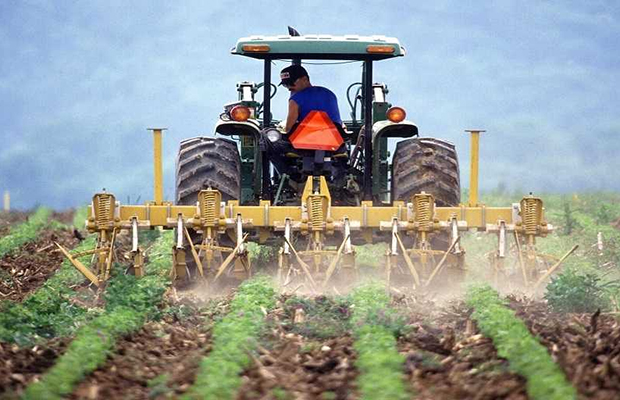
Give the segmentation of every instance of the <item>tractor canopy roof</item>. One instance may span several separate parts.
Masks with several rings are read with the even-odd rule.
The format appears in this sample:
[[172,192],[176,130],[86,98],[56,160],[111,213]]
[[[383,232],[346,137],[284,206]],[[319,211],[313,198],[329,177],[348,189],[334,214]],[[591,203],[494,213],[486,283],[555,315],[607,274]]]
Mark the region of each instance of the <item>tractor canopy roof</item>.
[[379,60],[397,57],[405,55],[405,50],[397,38],[376,35],[370,36],[347,35],[343,36],[321,35],[311,35],[291,36],[287,35],[271,36],[255,36],[245,37],[238,40],[236,45],[230,53],[260,59],[328,59],[351,60]]

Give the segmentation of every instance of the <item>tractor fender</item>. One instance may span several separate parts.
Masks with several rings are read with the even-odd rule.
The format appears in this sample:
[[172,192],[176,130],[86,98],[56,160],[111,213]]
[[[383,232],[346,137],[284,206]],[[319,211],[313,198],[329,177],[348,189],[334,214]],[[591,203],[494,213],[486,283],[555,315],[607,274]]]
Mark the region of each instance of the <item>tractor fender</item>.
[[394,137],[407,138],[415,136],[418,136],[418,128],[413,122],[405,120],[398,123],[392,122],[388,120],[382,120],[384,121],[379,121],[373,124],[372,133],[374,143],[379,137]]
[[388,179],[385,172],[381,173],[381,165],[387,161],[378,157],[382,145],[383,139],[391,138],[409,138],[414,136],[418,136],[418,128],[413,122],[405,120],[397,123],[387,120],[382,120],[373,124],[372,131],[372,142],[373,152],[372,165],[373,187],[373,196],[381,196],[381,191],[382,183]]
[[219,120],[216,125],[215,129],[217,133],[228,136],[254,136],[257,140],[260,136],[260,132],[261,128],[257,120],[251,119],[243,122],[237,121],[227,121]]

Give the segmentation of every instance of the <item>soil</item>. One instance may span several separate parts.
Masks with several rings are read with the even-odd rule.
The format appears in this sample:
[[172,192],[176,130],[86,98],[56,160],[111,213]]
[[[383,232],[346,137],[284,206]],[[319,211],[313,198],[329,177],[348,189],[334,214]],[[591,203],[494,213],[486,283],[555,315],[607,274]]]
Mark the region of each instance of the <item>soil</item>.
[[201,358],[211,350],[210,343],[211,339],[209,326],[204,323],[213,319],[217,315],[225,312],[229,299],[223,299],[211,302],[211,306],[200,312],[199,303],[193,300],[171,298],[168,303],[177,312],[166,314],[161,321],[148,323],[138,332],[119,341],[113,354],[104,365],[89,376],[79,385],[69,399],[100,399],[104,398],[115,399],[154,399],[175,398],[186,391],[194,382]]
[[56,338],[45,343],[30,347],[21,348],[15,344],[0,343],[0,399],[17,399],[23,391],[26,386],[40,377],[40,375],[53,365],[57,359],[64,351],[70,342],[70,338]]
[[399,351],[406,356],[405,370],[411,391],[416,394],[416,399],[512,399],[527,399],[525,379],[509,371],[507,360],[498,357],[491,340],[478,333],[474,323],[469,319],[470,313],[463,303],[454,303],[439,307],[429,302],[417,303],[410,302],[408,327],[412,332],[399,339]]
[[[292,398],[297,399],[358,399],[359,395],[355,381],[359,373],[355,366],[356,355],[347,322],[351,312],[346,304],[330,296],[299,295],[281,295],[276,308],[267,315],[267,328],[253,357],[254,362],[242,375],[242,386],[238,396],[239,400]],[[507,361],[498,356],[491,340],[480,334],[470,316],[470,311],[462,302],[434,301],[395,292],[392,306],[406,317],[404,332],[398,339],[398,350],[406,359],[402,372],[409,391],[419,399],[527,399],[525,379],[509,370]],[[211,328],[217,316],[226,313],[232,294],[221,294],[197,301],[188,290],[182,293],[170,290],[160,320],[148,323],[135,334],[120,339],[106,363],[84,379],[68,399],[130,398],[137,399],[158,399],[177,398],[193,384],[201,358],[211,351]],[[551,311],[544,302],[511,297],[510,305],[546,348],[584,399],[617,399],[620,392],[620,323],[617,315],[601,313],[587,314],[558,314]],[[57,241],[68,249],[80,243],[71,230],[45,230],[35,242],[25,245],[15,254],[0,259],[0,298],[20,302],[45,282],[64,261],[52,243]],[[28,384],[39,378],[65,350],[70,338],[48,340],[35,346],[21,348],[14,344],[0,343],[0,398],[17,398]],[[122,260],[130,243],[127,235],[119,235],[117,256]],[[308,307],[305,314],[295,311],[301,306]]]
[[40,287],[62,264],[63,256],[54,244],[56,242],[69,249],[74,247],[80,242],[75,237],[73,231],[65,230],[43,230],[36,241],[25,244],[14,254],[6,256],[0,260],[0,299],[20,302],[32,292]]
[[[306,322],[297,313],[297,322],[295,318],[295,312],[286,312],[282,307],[278,307],[266,317],[272,332],[264,338],[265,347],[260,347],[252,367],[243,373],[243,385],[239,391],[238,400],[263,399],[278,399],[277,394],[279,390],[295,399],[306,400],[333,398],[342,400],[357,398],[354,383],[358,373],[353,364],[356,358],[353,348],[353,340],[349,335],[345,335],[322,339],[312,337],[311,332],[306,336],[290,332],[298,325]],[[279,304],[281,306],[286,298],[284,295]],[[324,297],[320,296],[317,301],[322,302]]]
[[535,335],[539,337],[541,342],[564,371],[583,399],[599,399],[604,400],[618,399],[620,391],[620,325],[616,315],[595,313],[591,314],[558,314],[551,311],[544,302],[535,302],[531,303],[513,298],[510,306],[517,311],[517,316],[524,320],[530,331]]

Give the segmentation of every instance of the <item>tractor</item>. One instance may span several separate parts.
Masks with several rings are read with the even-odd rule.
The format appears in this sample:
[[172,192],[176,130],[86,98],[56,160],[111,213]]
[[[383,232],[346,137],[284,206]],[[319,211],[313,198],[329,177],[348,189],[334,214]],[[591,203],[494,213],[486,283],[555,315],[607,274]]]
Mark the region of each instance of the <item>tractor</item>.
[[[358,274],[354,246],[362,243],[387,242],[383,272],[389,286],[403,284],[416,288],[442,282],[445,270],[464,272],[464,250],[459,235],[472,229],[497,235],[498,250],[490,255],[496,275],[505,271],[504,261],[509,253],[508,234],[513,234],[524,284],[536,283],[553,271],[568,254],[559,259],[537,253],[536,238],[545,236],[554,228],[545,221],[543,201],[531,195],[508,207],[488,207],[478,201],[478,149],[481,130],[471,130],[470,194],[466,205],[460,199],[459,163],[454,145],[439,138],[419,137],[417,125],[406,119],[406,110],[387,101],[388,85],[374,82],[373,72],[378,62],[405,56],[405,49],[396,38],[381,36],[358,36],[302,35],[289,27],[289,35],[242,37],[230,53],[259,60],[263,65],[263,82],[237,82],[237,100],[225,105],[211,137],[195,137],[181,142],[176,161],[176,202],[163,200],[161,154],[162,128],[154,128],[154,200],[143,205],[121,205],[110,192],[95,194],[86,228],[99,235],[93,271],[63,249],[66,256],[94,285],[103,285],[110,275],[115,237],[123,229],[131,232],[135,274],[144,274],[137,232],[141,229],[176,229],[172,275],[178,282],[193,278],[211,284],[225,278],[243,280],[253,273],[247,245],[251,241],[278,247],[278,278],[285,285],[297,278],[311,290],[329,287],[338,276],[350,283]],[[273,113],[271,100],[279,88],[272,81],[272,65],[275,60],[299,64],[315,62],[348,62],[363,67],[360,81],[349,84],[345,98],[350,106],[350,118],[338,126],[322,112],[312,112],[287,133]],[[390,139],[398,139],[392,156]],[[558,261],[551,268],[545,260]]]

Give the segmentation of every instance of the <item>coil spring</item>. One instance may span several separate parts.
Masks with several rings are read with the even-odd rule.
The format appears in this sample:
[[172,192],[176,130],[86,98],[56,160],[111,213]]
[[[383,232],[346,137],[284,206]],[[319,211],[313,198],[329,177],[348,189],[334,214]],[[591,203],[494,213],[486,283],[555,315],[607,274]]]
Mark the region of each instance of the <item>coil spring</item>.
[[210,191],[201,193],[202,197],[200,200],[200,209],[201,219],[203,220],[203,224],[208,225],[214,225],[216,217],[216,192]]
[[98,225],[103,226],[107,226],[113,219],[113,212],[112,208],[113,196],[109,195],[99,195],[98,198],[96,212],[97,221]]
[[312,226],[315,228],[319,228],[324,220],[323,211],[322,196],[312,196],[311,199],[310,215]]
[[419,225],[419,227],[423,229],[427,229],[431,227],[432,223],[432,205],[430,200],[430,196],[419,195],[414,197],[414,202],[415,220]]
[[535,198],[524,198],[522,201],[522,211],[523,225],[525,229],[525,233],[532,235],[537,233],[537,229],[541,222],[540,203],[539,199]]

